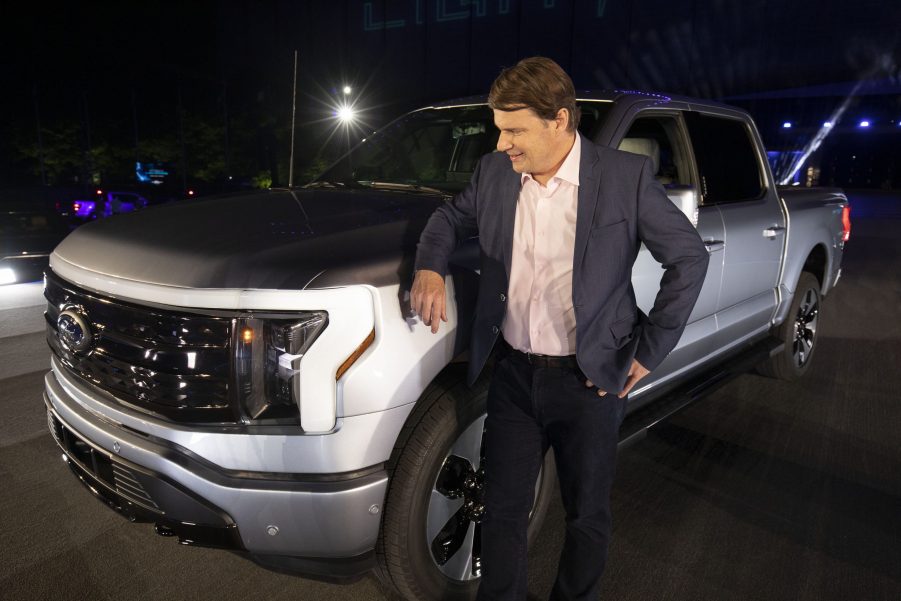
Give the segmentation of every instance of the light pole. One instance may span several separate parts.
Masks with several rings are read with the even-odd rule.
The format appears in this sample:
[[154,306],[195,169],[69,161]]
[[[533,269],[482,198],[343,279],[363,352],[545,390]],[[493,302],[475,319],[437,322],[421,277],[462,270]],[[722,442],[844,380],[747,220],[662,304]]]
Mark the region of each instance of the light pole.
[[348,157],[348,165],[352,171],[349,154],[351,149],[350,134],[350,129],[356,117],[350,96],[352,92],[352,88],[348,85],[344,85],[342,91],[344,95],[344,99],[337,111],[336,115],[343,125],[344,129],[346,145],[346,150]]

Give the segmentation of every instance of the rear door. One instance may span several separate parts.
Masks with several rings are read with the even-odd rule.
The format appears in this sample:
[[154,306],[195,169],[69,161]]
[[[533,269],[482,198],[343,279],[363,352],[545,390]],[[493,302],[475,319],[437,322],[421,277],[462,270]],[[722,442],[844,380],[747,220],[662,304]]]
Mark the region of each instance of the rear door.
[[759,153],[760,143],[748,121],[739,114],[721,114],[690,111],[685,116],[699,172],[702,206],[715,206],[720,212],[724,228],[723,247],[724,265],[721,288],[716,310],[719,338],[726,344],[768,329],[777,301],[776,291],[785,241],[785,219],[774,188],[766,175],[764,157]]

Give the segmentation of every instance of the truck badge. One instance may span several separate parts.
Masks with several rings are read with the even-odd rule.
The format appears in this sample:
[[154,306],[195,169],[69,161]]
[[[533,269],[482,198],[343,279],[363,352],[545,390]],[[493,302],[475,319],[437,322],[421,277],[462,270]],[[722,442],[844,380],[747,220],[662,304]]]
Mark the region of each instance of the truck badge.
[[72,309],[68,309],[61,312],[57,320],[58,331],[57,335],[63,347],[72,352],[77,353],[86,351],[90,347],[93,337],[89,325],[83,314]]

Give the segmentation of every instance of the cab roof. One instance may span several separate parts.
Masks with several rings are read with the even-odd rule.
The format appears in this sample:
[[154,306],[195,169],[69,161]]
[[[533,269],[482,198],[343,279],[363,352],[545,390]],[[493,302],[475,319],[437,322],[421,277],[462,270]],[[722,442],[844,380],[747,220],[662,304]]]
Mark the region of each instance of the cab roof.
[[[664,105],[675,102],[688,104],[694,107],[707,107],[733,110],[731,111],[747,112],[742,109],[710,100],[677,95],[669,95],[638,90],[607,89],[595,90],[576,90],[577,99],[583,101],[608,102],[615,102],[621,104],[645,103],[650,102],[655,104]],[[459,106],[487,104],[488,98],[487,94],[483,94],[452,99],[434,103],[425,108],[447,108]]]

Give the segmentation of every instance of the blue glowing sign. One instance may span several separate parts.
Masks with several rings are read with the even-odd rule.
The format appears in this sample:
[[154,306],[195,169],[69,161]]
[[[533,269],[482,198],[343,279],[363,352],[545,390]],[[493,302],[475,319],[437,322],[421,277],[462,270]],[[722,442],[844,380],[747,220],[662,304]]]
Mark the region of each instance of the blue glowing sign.
[[170,174],[169,170],[163,164],[153,163],[144,163],[137,161],[135,169],[136,177],[139,183],[162,184]]

